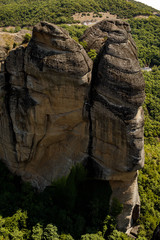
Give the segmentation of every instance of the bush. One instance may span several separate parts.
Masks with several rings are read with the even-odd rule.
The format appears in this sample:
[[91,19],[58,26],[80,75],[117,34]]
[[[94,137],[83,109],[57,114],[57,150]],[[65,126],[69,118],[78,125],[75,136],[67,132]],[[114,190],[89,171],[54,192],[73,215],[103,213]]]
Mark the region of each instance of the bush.
[[17,26],[16,25],[14,32],[16,33],[20,31],[21,29],[21,27]]
[[61,234],[60,236],[60,240],[74,240],[70,234]]
[[41,240],[43,233],[43,226],[42,225],[38,223],[38,224],[35,225],[37,226],[33,226],[32,233],[32,239],[35,240]]
[[94,61],[96,59],[97,55],[96,50],[94,49],[90,49],[89,53],[88,51],[88,56]]
[[23,43],[28,43],[29,42],[31,38],[31,34],[27,33],[26,33],[24,37]]
[[85,41],[81,41],[80,43],[83,47],[85,50],[87,47],[88,43]]
[[44,230],[43,237],[44,240],[59,240],[59,236],[57,232],[57,227],[52,225],[53,224],[48,224]]
[[108,240],[131,240],[134,238],[131,238],[124,233],[121,232],[117,230],[114,230],[112,234],[108,237]]
[[88,234],[82,235],[80,240],[105,240],[103,237],[101,232],[96,233],[98,234]]

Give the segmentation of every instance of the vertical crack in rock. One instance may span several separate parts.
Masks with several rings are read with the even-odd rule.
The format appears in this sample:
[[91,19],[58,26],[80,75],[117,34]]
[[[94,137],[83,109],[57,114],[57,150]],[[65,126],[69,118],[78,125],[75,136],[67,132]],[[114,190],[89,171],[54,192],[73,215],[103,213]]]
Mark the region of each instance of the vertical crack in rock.
[[[1,129],[3,136],[7,133],[5,140],[5,148],[9,146],[9,154],[5,154],[4,148],[0,148],[0,156],[5,161],[7,165],[17,169],[17,174],[21,175],[23,179],[43,190],[53,180],[67,175],[75,164],[85,162],[92,176],[99,179],[108,180],[112,189],[112,200],[115,196],[124,206],[122,213],[117,217],[118,229],[125,231],[130,228],[135,221],[139,213],[139,200],[137,180],[137,170],[142,168],[144,163],[143,128],[143,112],[142,105],[145,97],[144,88],[144,81],[138,61],[136,48],[131,36],[129,24],[119,20],[103,20],[86,30],[80,41],[87,41],[87,51],[94,48],[98,54],[94,66],[83,47],[73,40],[66,31],[56,25],[45,22],[41,22],[34,27],[32,39],[26,48],[21,46],[10,52],[6,60],[6,90],[5,105],[8,116],[5,123],[3,115],[2,126],[5,125],[5,129]],[[17,161],[12,151],[16,153]]]
[[94,102],[96,98],[95,86],[96,84],[96,79],[98,67],[99,61],[100,63],[100,58],[101,54],[99,53],[95,60],[93,64],[92,74],[90,86],[88,93],[88,97],[86,102],[85,103],[85,107],[87,112],[88,112],[89,130],[89,139],[88,146],[87,150],[88,156],[87,160],[86,165],[88,172],[89,176],[95,178],[98,176],[100,176],[102,174],[102,170],[99,168],[94,160],[93,151],[93,131],[92,114],[92,110],[94,106]]
[[143,167],[144,161],[143,134],[143,111],[141,106],[144,100],[144,80],[138,63],[137,52],[130,33],[130,28],[128,24],[118,20],[105,20],[96,24],[87,30],[82,37],[81,41],[87,41],[87,51],[95,48],[98,54],[98,61],[93,70],[95,73],[91,84],[93,103],[90,109],[90,121],[92,125],[92,157],[96,164],[96,168],[102,169],[97,177],[104,179],[109,180],[113,192],[112,199],[116,197],[124,206],[122,213],[117,218],[119,229],[125,231],[132,226],[132,213],[139,204],[139,199],[137,181],[137,170]]
[[14,148],[15,154],[16,152],[16,158],[18,162],[16,147],[17,140],[16,139],[16,135],[14,129],[13,122],[11,116],[10,100],[11,95],[12,93],[10,81],[10,76],[8,72],[6,73],[5,74],[5,92],[6,90],[5,99],[5,104],[8,116],[9,122],[9,127],[12,138],[12,144]]
[[90,158],[92,158],[92,154],[93,150],[92,152],[93,148],[93,140],[92,125],[91,111],[91,107],[92,107],[90,100],[89,103],[85,103],[89,106],[87,106],[88,110],[87,109],[88,113],[89,125],[89,137],[88,150],[88,154]]
[[93,172],[93,168],[92,164],[93,160],[92,158],[93,146],[93,139],[92,124],[91,109],[93,104],[92,93],[91,89],[90,89],[88,94],[88,98],[85,102],[84,105],[85,103],[85,110],[88,114],[88,120],[89,124],[88,131],[89,141],[88,139],[87,155],[87,159],[85,163],[84,164],[88,171],[89,176],[93,177],[94,173]]

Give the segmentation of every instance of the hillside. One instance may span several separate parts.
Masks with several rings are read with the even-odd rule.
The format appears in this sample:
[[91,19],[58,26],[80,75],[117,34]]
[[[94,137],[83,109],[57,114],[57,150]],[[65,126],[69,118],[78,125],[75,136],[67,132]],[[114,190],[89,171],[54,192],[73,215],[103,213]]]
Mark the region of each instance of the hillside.
[[[0,224],[0,239],[18,239],[52,239],[53,235],[56,239],[65,240],[71,240],[75,239],[88,240],[102,240],[106,239],[113,240],[127,240],[131,239],[124,234],[116,230],[116,225],[114,219],[107,214],[110,214],[105,204],[108,203],[108,198],[105,199],[104,194],[105,188],[109,188],[107,183],[100,187],[99,183],[88,183],[86,177],[84,170],[80,169],[80,178],[76,183],[74,169],[68,179],[63,179],[59,182],[53,183],[52,187],[47,187],[43,194],[37,193],[30,185],[22,183],[20,179],[12,175],[1,165],[1,174],[0,174],[2,186],[0,189]],[[141,215],[138,223],[140,226],[138,240],[150,240],[156,227],[159,223],[160,215],[160,193],[159,189],[160,169],[160,147],[159,143],[160,139],[160,59],[160,18],[151,16],[147,19],[130,19],[129,22],[131,26],[133,37],[138,48],[139,60],[142,67],[147,66],[153,67],[151,72],[143,72],[146,84],[146,99],[144,104],[145,120],[145,145],[146,163],[143,170],[140,171],[139,180],[139,189],[141,200]],[[95,12],[95,15],[101,12],[110,10],[109,12],[123,18],[131,18],[137,15],[151,15],[156,10],[143,4],[130,0],[129,2],[117,0],[79,1],[62,1],[51,0],[45,1],[23,0],[0,0],[0,21],[1,27],[12,25],[18,26],[28,25],[32,25],[42,20],[59,23],[74,23],[72,16],[77,12]],[[69,31],[71,36],[78,41],[78,39],[86,28],[86,26],[69,26],[66,24],[64,27]],[[87,183],[88,190],[88,194],[84,193],[84,199],[79,198],[79,192],[83,192],[83,187]],[[121,210],[121,206],[116,205],[115,215]],[[78,192],[74,191],[78,184]],[[81,204],[86,205],[85,210]],[[104,210],[107,215],[104,217]],[[67,208],[65,203],[69,203]],[[78,210],[76,206],[81,206]],[[57,195],[55,199],[55,190]],[[85,212],[90,213],[88,216]],[[70,198],[74,195],[74,199]],[[89,199],[90,195],[93,199]],[[71,187],[68,186],[72,183]]]
[[112,14],[116,14],[120,18],[130,18],[139,15],[149,15],[153,13],[154,9],[143,4],[132,1],[128,2],[125,0],[96,0],[98,1],[92,0],[87,1],[83,0],[75,1],[77,0],[37,0],[39,1],[31,0],[10,0],[6,1],[2,0],[0,2],[0,26],[19,25],[33,25],[38,22],[43,20],[48,21],[52,23],[73,23],[73,15],[77,12],[94,12],[96,13],[101,12],[105,12],[109,11]]

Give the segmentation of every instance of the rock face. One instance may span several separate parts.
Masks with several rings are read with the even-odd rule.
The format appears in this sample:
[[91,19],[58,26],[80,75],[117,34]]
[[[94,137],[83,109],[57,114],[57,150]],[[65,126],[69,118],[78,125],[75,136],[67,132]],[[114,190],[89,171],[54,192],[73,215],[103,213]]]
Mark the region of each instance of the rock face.
[[136,48],[130,33],[130,28],[128,24],[121,21],[113,20],[115,21],[103,21],[88,29],[80,41],[86,41],[88,49],[96,49],[99,54],[94,67],[93,77],[91,85],[91,97],[92,101],[90,111],[92,127],[92,138],[91,155],[93,160],[97,166],[101,166],[101,171],[97,172],[97,177],[109,180],[113,191],[112,198],[117,197],[124,205],[123,210],[118,219],[118,225],[121,230],[125,230],[123,226],[131,225],[131,222],[135,222],[134,217],[128,218],[128,211],[131,217],[134,209],[139,209],[139,201],[137,181],[137,170],[143,167],[144,162],[143,135],[143,110],[141,106],[144,100],[144,83],[141,71],[137,59],[137,53]]
[[160,238],[160,223],[156,228],[153,234],[153,236],[151,240],[159,240]]
[[87,164],[95,178],[109,180],[113,191],[111,201],[115,196],[123,205],[123,210],[117,219],[119,229],[125,231],[135,222],[139,214],[139,199],[137,181],[137,170],[143,167],[144,161],[143,136],[143,115],[142,104],[144,100],[144,82],[138,62],[136,48],[131,36],[129,25],[119,20],[109,21],[105,20],[95,25],[87,30],[81,40],[87,42],[87,50],[96,49],[98,55],[94,65],[83,48],[71,38],[66,31],[52,24],[41,22],[34,27],[32,39],[26,48],[20,47],[10,52],[5,62],[5,67],[2,71],[1,95],[3,99],[1,103],[1,111],[0,130],[1,134],[0,147],[0,157],[12,171],[21,176],[25,181],[29,181],[35,186],[41,189],[50,184],[52,180],[68,174],[73,165],[79,162]]
[[7,73],[6,78],[6,113],[4,119],[8,118],[8,122],[3,121],[1,129],[3,138],[1,142],[4,149],[1,156],[7,163],[13,171],[22,176],[23,179],[31,181],[33,185],[42,189],[54,179],[68,174],[73,165],[84,160],[87,155],[85,151],[88,144],[88,132],[86,123],[83,119],[82,112],[84,101],[91,78],[92,62],[83,48],[78,44],[63,30],[54,25],[46,23],[40,23],[34,27],[32,39],[26,49],[22,47],[18,48],[10,53],[6,60],[6,69]]

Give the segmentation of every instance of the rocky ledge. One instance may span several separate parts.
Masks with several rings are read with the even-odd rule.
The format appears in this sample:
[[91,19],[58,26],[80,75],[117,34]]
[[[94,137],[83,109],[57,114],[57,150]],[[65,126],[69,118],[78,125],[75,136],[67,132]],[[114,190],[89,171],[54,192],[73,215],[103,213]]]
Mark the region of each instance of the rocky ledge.
[[22,46],[10,51],[8,55],[1,48],[0,57],[0,100],[0,157],[12,172],[21,176],[24,181],[30,181],[32,185],[42,190],[54,180],[68,174],[73,166],[78,163],[85,164],[96,178],[109,181],[112,189],[112,195],[111,200],[116,197],[123,205],[123,210],[117,219],[119,229],[125,231],[134,224],[139,214],[139,199],[137,181],[137,170],[143,167],[144,162],[143,123],[143,111],[142,106],[144,99],[144,80],[138,63],[136,46],[131,37],[129,24],[118,20],[104,20],[87,29],[80,41],[87,41],[87,51],[95,48],[98,54],[94,64],[81,45],[74,41],[65,30],[53,24],[42,22],[34,26],[32,38],[27,47]]

